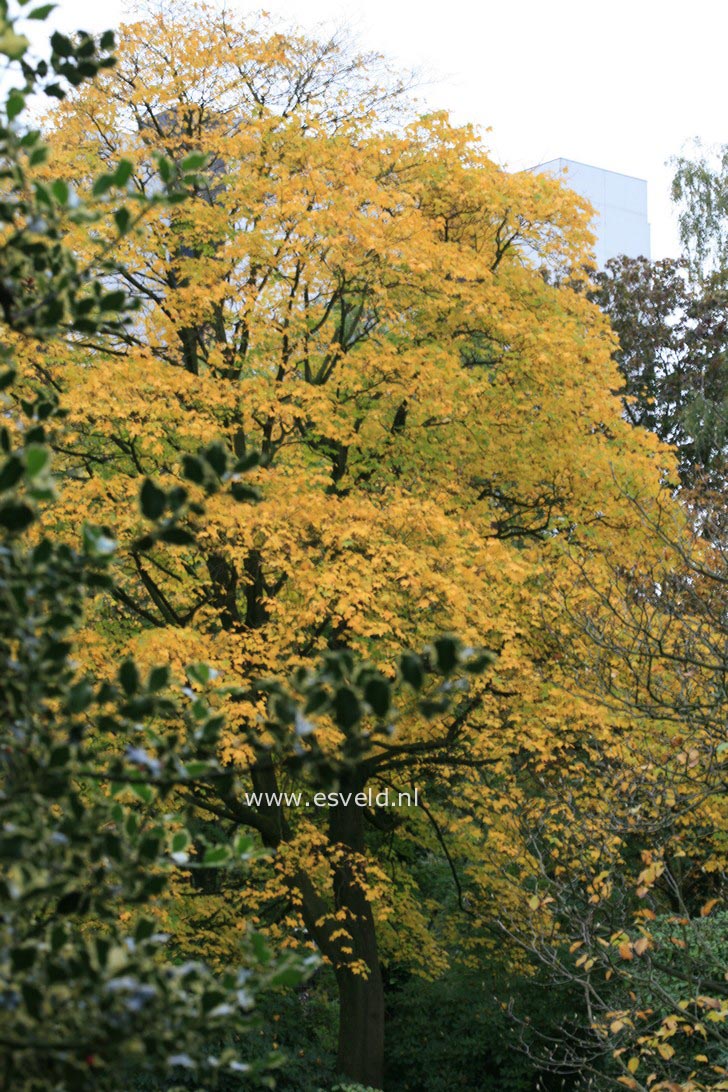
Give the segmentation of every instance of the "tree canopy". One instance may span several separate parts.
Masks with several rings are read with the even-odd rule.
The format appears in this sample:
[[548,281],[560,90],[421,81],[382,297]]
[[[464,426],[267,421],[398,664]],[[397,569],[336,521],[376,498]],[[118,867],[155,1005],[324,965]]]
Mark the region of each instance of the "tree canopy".
[[[161,14],[122,28],[116,63],[61,103],[48,123],[52,159],[29,164],[31,185],[47,196],[65,249],[92,284],[91,301],[50,316],[62,334],[40,344],[21,335],[15,299],[4,309],[19,368],[9,394],[9,443],[21,434],[19,412],[49,389],[64,408],[43,431],[64,489],[31,532],[69,543],[82,523],[94,528],[91,543],[116,542],[113,582],[89,604],[72,652],[107,700],[153,702],[154,735],[136,759],[153,782],[187,715],[169,688],[186,674],[193,719],[211,722],[209,768],[194,767],[140,804],[185,817],[184,860],[153,899],[156,926],[173,935],[180,960],[202,952],[215,969],[240,965],[241,937],[252,926],[274,947],[318,952],[335,978],[339,1008],[338,1072],[365,1084],[382,1087],[386,986],[398,974],[442,978],[453,960],[470,972],[488,963],[527,975],[536,956],[580,985],[598,960],[562,959],[579,926],[604,912],[588,943],[619,953],[641,895],[609,901],[621,878],[645,872],[664,850],[650,841],[672,803],[654,795],[680,690],[656,621],[671,616],[644,572],[665,574],[666,533],[682,544],[690,522],[664,485],[675,474],[673,407],[643,402],[639,364],[630,389],[645,425],[670,418],[660,438],[626,418],[611,326],[585,290],[589,210],[559,182],[542,174],[509,174],[492,162],[477,133],[439,113],[417,117],[393,75],[334,40],[318,41],[202,7]],[[103,713],[88,735],[104,771],[120,761],[120,729],[114,715]],[[708,859],[720,861],[721,822],[713,815],[711,791],[687,809],[696,832],[710,818]],[[586,1031],[611,1058],[610,992]],[[638,1089],[630,1052],[615,1059],[613,1081]],[[647,708],[653,665],[673,704]],[[669,1034],[654,1033],[643,1052],[668,1060]],[[405,808],[377,802],[383,790],[419,796]],[[703,759],[713,763],[717,741],[702,734]],[[636,799],[645,812],[642,826],[630,817]]]
[[717,279],[698,284],[687,279],[684,260],[665,259],[655,262],[624,257],[608,261],[606,269],[596,275],[597,288],[592,297],[609,317],[620,342],[615,358],[625,379],[625,410],[631,422],[654,431],[660,438],[678,448],[680,480],[686,486],[719,489],[725,478],[726,444],[728,433],[728,368],[726,362],[726,290]]

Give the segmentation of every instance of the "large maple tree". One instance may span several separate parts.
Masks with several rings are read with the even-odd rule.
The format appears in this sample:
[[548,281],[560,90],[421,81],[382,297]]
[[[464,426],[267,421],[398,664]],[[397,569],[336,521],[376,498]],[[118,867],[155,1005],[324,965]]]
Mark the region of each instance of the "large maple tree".
[[[587,211],[577,197],[545,175],[505,173],[488,155],[473,130],[454,126],[444,114],[409,118],[396,88],[336,43],[233,25],[229,17],[201,9],[122,28],[118,65],[53,116],[54,169],[79,188],[105,164],[133,194],[154,192],[161,171],[205,153],[197,186],[187,202],[149,217],[120,243],[124,267],[106,275],[140,305],[125,335],[82,337],[47,352],[42,372],[62,389],[69,412],[56,460],[68,473],[62,501],[54,512],[72,526],[82,517],[110,527],[121,544],[124,566],[114,603],[100,604],[82,653],[99,670],[127,650],[177,669],[193,660],[211,664],[236,689],[221,757],[240,771],[251,791],[278,792],[313,778],[343,791],[418,786],[426,807],[392,811],[350,802],[320,811],[208,794],[197,797],[200,817],[255,830],[276,853],[260,863],[256,884],[195,892],[195,923],[217,911],[215,928],[198,928],[192,942],[234,959],[236,923],[260,917],[284,943],[314,943],[336,970],[341,1005],[339,1064],[343,1072],[371,1086],[381,1084],[384,1002],[380,962],[392,956],[436,973],[465,920],[475,944],[496,906],[517,916],[519,887],[502,879],[498,867],[528,855],[508,819],[549,770],[585,769],[595,739],[609,747],[609,712],[557,687],[559,642],[552,637],[557,601],[549,600],[564,546],[592,557],[598,543],[628,560],[655,548],[623,488],[654,495],[669,451],[622,417],[612,338],[603,315],[565,280],[543,276],[544,266],[577,276],[590,246]],[[432,658],[446,672],[444,686],[463,686],[455,703],[438,711],[443,693],[417,693],[425,663],[411,658],[412,701],[393,724],[377,699],[376,671],[367,682],[341,652],[371,660],[386,675],[401,649],[456,631],[467,642],[494,650],[494,666],[466,686],[447,677],[453,644],[433,645]],[[335,716],[299,725],[295,745],[270,735],[265,694],[252,685],[335,652],[328,686],[342,696]],[[156,538],[144,546],[144,513],[136,505],[141,479],[155,481],[146,488],[147,517],[172,505],[183,473],[206,496],[204,522],[191,511],[195,540]],[[434,908],[407,862],[443,852],[467,890],[469,914],[434,926]],[[236,505],[215,483],[247,462],[258,468],[237,485],[244,498],[252,479],[261,493],[256,506]],[[370,718],[347,711],[346,691],[369,685]],[[84,229],[68,226],[79,256],[89,248]],[[394,870],[384,858],[395,837],[403,851]]]

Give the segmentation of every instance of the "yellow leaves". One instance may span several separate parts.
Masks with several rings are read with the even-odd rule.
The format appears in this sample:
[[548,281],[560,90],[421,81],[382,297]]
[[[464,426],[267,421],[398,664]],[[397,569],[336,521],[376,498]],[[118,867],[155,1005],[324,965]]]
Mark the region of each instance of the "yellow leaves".
[[700,912],[700,917],[705,917],[709,915],[716,905],[718,905],[720,901],[717,897],[709,900],[701,907]]
[[589,898],[589,903],[595,905],[605,899],[609,898],[612,890],[612,884],[609,871],[605,870],[598,874],[588,886],[586,890],[590,893]]
[[366,962],[361,959],[348,961],[346,965],[351,973],[366,980],[370,975],[370,970]]
[[637,892],[638,897],[645,897],[658,879],[664,873],[665,865],[663,861],[659,859],[649,863],[647,867],[640,872],[637,881]]
[[[459,816],[437,816],[485,906],[502,905],[540,929],[550,925],[552,898],[498,877],[530,866],[529,847],[515,820],[528,797],[513,766],[548,783],[551,772],[572,773],[575,797],[551,847],[555,876],[584,876],[592,908],[612,895],[612,872],[599,857],[619,854],[606,838],[610,810],[630,782],[590,784],[594,769],[631,768],[616,752],[615,714],[563,691],[563,652],[576,637],[558,588],[573,585],[574,567],[563,564],[563,542],[583,542],[592,587],[579,588],[581,610],[593,610],[610,575],[590,535],[611,546],[626,565],[644,555],[634,512],[614,484],[627,477],[641,496],[660,488],[654,444],[624,422],[607,324],[583,295],[545,282],[517,241],[500,256],[498,237],[517,230],[526,244],[579,265],[589,242],[581,204],[546,176],[508,175],[491,162],[471,132],[439,114],[391,132],[371,116],[380,92],[363,86],[364,104],[312,100],[283,111],[296,61],[312,44],[245,28],[231,35],[226,22],[209,12],[202,26],[175,27],[158,19],[126,29],[117,69],[58,113],[55,140],[63,173],[86,176],[110,150],[125,147],[141,184],[154,138],[150,125],[124,124],[118,100],[133,114],[151,94],[170,155],[184,147],[179,101],[198,124],[195,139],[220,165],[209,193],[150,217],[144,234],[125,241],[123,257],[141,301],[130,343],[116,354],[68,348],[47,364],[70,410],[66,524],[85,518],[114,526],[125,549],[138,531],[137,486],[145,474],[176,482],[181,454],[217,438],[236,450],[264,449],[268,462],[251,476],[264,498],[255,506],[233,504],[226,490],[207,499],[196,550],[155,554],[156,599],[134,559],[124,555],[123,591],[147,611],[142,630],[118,604],[103,645],[87,639],[84,656],[108,662],[132,649],[143,662],[169,662],[177,676],[191,660],[211,663],[226,683],[285,673],[331,647],[345,646],[385,664],[403,646],[424,644],[440,629],[500,650],[488,684],[472,681],[480,705],[463,729],[462,753],[489,764],[497,790],[475,768],[458,773]],[[301,943],[299,871],[329,900],[340,850],[331,844],[319,817],[292,813],[291,836],[272,861],[258,862],[247,889],[222,909],[224,926],[278,898],[291,909],[272,929],[286,943]],[[359,863],[385,954],[439,974],[460,926],[429,907],[406,865],[392,878],[365,857]],[[244,773],[253,756],[245,731],[264,733],[264,703],[228,701],[221,757]],[[404,700],[394,743],[432,744],[444,724],[427,723]],[[645,861],[637,892],[645,896],[661,876],[662,862]],[[180,624],[152,625],[163,600],[178,604]],[[620,957],[628,962],[646,954],[649,939],[620,942]],[[324,750],[337,751],[342,733],[322,722],[317,738]],[[269,104],[251,99],[241,66],[267,89]],[[347,919],[331,911],[318,921],[335,923],[334,939],[348,942]],[[442,850],[416,815],[410,825],[433,855]],[[174,65],[160,63],[155,44],[161,35]],[[212,558],[232,576],[214,586]],[[92,243],[83,231],[72,238],[83,257]],[[575,962],[587,974],[596,962],[585,950]],[[212,939],[221,960],[230,942]],[[590,746],[596,762],[578,768]],[[78,475],[88,459],[95,472]],[[218,125],[218,108],[232,124]]]
[[619,934],[612,937],[612,943],[617,943],[617,950],[620,958],[629,961],[642,956],[650,949],[652,942],[650,936],[644,935],[632,941],[624,934]]
[[[350,940],[351,938],[349,932],[343,929],[338,929],[340,930],[335,930],[329,934],[329,940],[334,941],[340,939]],[[342,947],[343,952],[347,950]]]

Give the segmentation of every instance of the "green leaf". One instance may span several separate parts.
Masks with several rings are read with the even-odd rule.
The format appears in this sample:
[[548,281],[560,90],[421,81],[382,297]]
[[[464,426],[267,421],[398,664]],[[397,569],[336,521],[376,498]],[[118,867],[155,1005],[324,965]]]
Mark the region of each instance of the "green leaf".
[[179,852],[185,849],[189,845],[190,839],[189,834],[185,831],[177,831],[172,838],[172,845],[171,843],[172,852]]
[[16,454],[12,454],[4,463],[0,471],[0,491],[5,491],[14,487],[21,479],[24,475],[25,469],[22,459]]
[[[138,851],[140,860],[150,861],[154,861],[158,858],[160,851],[160,839],[154,832],[143,836],[140,841]],[[143,786],[134,785],[134,789]],[[142,787],[149,788],[147,785]]]
[[7,502],[0,507],[0,525],[9,531],[19,533],[26,529],[35,520],[35,514],[28,504]]
[[133,794],[145,804],[150,804],[154,798],[154,792],[150,785],[140,782],[134,782],[129,786]]
[[197,484],[202,484],[205,479],[205,469],[202,460],[196,456],[185,454],[182,461],[184,478]]
[[334,718],[338,726],[345,730],[350,729],[360,721],[362,712],[359,700],[354,691],[348,685],[337,688],[334,698]]
[[22,112],[25,106],[25,96],[17,89],[12,89],[9,93],[6,100],[6,111],[8,119],[12,121],[15,118]]
[[212,444],[203,453],[206,460],[218,477],[222,478],[226,471],[228,458],[227,453],[222,444]]
[[217,867],[227,862],[230,858],[230,851],[228,846],[217,846],[206,849],[203,857],[202,864],[205,867]]
[[147,519],[156,520],[160,518],[164,511],[166,504],[166,494],[147,477],[142,486],[140,493],[140,505],[142,513]]
[[122,290],[116,290],[102,296],[100,300],[100,308],[104,311],[112,311],[117,312],[122,310],[128,298],[126,293]]
[[55,924],[51,930],[50,937],[51,949],[53,953],[57,953],[65,945],[67,938],[67,933],[65,927],[61,924]]
[[157,925],[153,919],[141,918],[137,923],[134,932],[134,940],[139,943],[150,938],[157,930]]
[[51,185],[51,191],[59,204],[65,206],[68,202],[70,194],[69,188],[66,182],[61,179],[56,179]]
[[255,502],[261,500],[261,494],[256,488],[239,482],[233,482],[231,485],[231,493],[234,499],[239,502]]
[[38,988],[28,982],[24,982],[21,987],[22,996],[26,1007],[32,1018],[37,1020],[41,1018],[43,996]]
[[38,476],[43,470],[47,468],[50,462],[50,452],[48,448],[36,445],[31,445],[26,449],[25,456],[26,466],[28,474],[31,478]]
[[445,636],[437,638],[433,642],[433,647],[435,651],[437,666],[440,672],[446,675],[451,673],[457,665],[459,657],[459,641],[452,637]]
[[159,154],[155,156],[157,164],[157,168],[160,176],[163,182],[168,183],[171,181],[173,174],[173,164],[169,159],[162,155]]
[[429,719],[446,712],[450,706],[450,699],[444,696],[438,699],[426,699],[420,702],[420,709],[423,715]]
[[199,152],[200,153],[192,153],[183,158],[180,164],[180,169],[184,172],[194,172],[203,168],[207,163],[209,158],[207,154]]
[[125,206],[115,211],[114,218],[116,225],[120,235],[124,235],[128,230],[131,220],[131,215],[129,211]]
[[272,986],[276,986],[289,988],[297,985],[301,982],[302,976],[301,972],[295,968],[291,967],[286,967],[274,973],[270,981]]
[[307,693],[304,710],[305,715],[311,715],[322,711],[328,705],[329,699],[329,695],[326,689],[322,686],[315,686]]
[[13,971],[17,973],[29,969],[35,963],[38,952],[38,947],[31,945],[24,946],[12,949],[10,954],[11,958],[11,963]]
[[49,768],[56,768],[66,766],[70,758],[70,748],[66,745],[62,745],[52,749],[49,759]]
[[24,16],[25,18],[42,21],[46,19],[50,13],[56,9],[57,5],[52,3],[48,3],[40,6],[33,9]]
[[140,684],[140,679],[137,667],[133,660],[127,659],[122,664],[118,673],[118,679],[124,691],[127,696],[132,696],[138,691]]
[[50,153],[48,148],[45,144],[35,148],[34,148],[29,157],[29,163],[32,168],[47,162]]
[[235,473],[244,473],[253,468],[261,464],[261,454],[257,451],[253,451],[243,456],[235,463],[234,470]]
[[55,31],[51,36],[50,43],[53,50],[59,57],[69,58],[73,56],[74,52],[73,44],[67,36]]
[[367,702],[376,716],[383,718],[387,716],[391,705],[391,692],[390,687],[386,679],[382,675],[369,680],[364,687],[364,697]]
[[98,177],[95,181],[92,188],[92,195],[96,197],[102,196],[110,190],[114,184],[114,177],[110,174],[105,174]]
[[469,659],[462,661],[462,666],[465,671],[474,674],[479,674],[494,663],[497,657],[493,652],[486,650],[474,653]]
[[133,162],[127,159],[122,159],[117,166],[113,174],[113,180],[115,185],[122,188],[129,180],[133,172]]
[[202,761],[188,762],[184,768],[186,777],[193,780],[206,776],[210,771],[210,764]]
[[246,858],[251,855],[254,847],[254,841],[252,837],[248,835],[239,835],[236,839],[234,845],[235,855],[241,858]]
[[148,689],[154,693],[164,688],[168,685],[170,676],[170,669],[166,666],[156,666],[150,670],[148,682]]
[[163,532],[160,536],[161,541],[174,545],[190,545],[195,543],[195,537],[191,532],[183,528],[177,527],[170,527]]
[[415,690],[419,692],[424,684],[425,675],[423,662],[420,656],[411,652],[404,652],[399,659],[400,671],[404,680]]
[[73,714],[77,714],[86,710],[93,700],[93,690],[88,681],[82,680],[71,687],[66,703],[66,707],[69,713]]
[[187,499],[188,494],[186,489],[181,486],[175,486],[167,493],[167,501],[172,511],[176,512],[182,507]]
[[266,964],[271,961],[272,955],[264,937],[259,933],[254,933],[251,938],[252,947],[257,960],[262,964]]
[[8,57],[12,60],[20,60],[27,50],[30,44],[28,38],[22,35],[17,35],[11,28],[7,28],[0,36],[0,53]]
[[188,677],[193,681],[203,686],[207,685],[218,677],[218,673],[215,669],[204,663],[189,664],[186,669]]

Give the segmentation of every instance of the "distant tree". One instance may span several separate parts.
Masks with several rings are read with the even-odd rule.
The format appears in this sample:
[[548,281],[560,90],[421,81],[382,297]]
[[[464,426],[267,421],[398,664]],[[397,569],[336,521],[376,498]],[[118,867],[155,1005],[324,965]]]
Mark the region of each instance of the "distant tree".
[[677,207],[680,235],[690,280],[699,284],[717,277],[719,281],[724,280],[728,269],[728,145],[706,148],[698,139],[693,144],[693,153],[674,157],[671,162],[675,169],[672,185],[672,197]]
[[696,282],[687,279],[685,261],[668,259],[652,262],[643,257],[634,259],[624,256],[610,260],[603,271],[596,274],[597,288],[592,297],[609,317],[620,344],[614,356],[625,379],[624,403],[627,416],[635,424],[649,429],[677,448],[681,482],[687,486],[718,486],[725,480],[728,451],[728,288],[717,278]]

